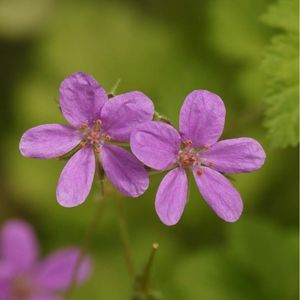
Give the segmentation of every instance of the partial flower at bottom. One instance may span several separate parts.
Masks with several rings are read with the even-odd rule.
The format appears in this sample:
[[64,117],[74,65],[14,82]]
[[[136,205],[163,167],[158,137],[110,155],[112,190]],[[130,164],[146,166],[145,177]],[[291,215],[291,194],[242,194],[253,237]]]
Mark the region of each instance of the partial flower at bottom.
[[[6,221],[1,230],[0,237],[0,300],[62,300],[61,294],[69,287],[78,257],[80,250],[77,248],[67,248],[61,249],[51,254],[47,257],[43,259],[39,259],[39,249],[35,234],[29,223],[19,220]],[[86,255],[80,266],[77,279],[80,284],[88,278],[91,268],[90,258]]]

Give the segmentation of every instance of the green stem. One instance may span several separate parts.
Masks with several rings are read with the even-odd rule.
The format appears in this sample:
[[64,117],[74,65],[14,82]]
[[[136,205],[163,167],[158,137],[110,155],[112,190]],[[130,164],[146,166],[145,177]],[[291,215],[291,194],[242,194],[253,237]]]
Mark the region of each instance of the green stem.
[[91,222],[86,232],[82,243],[81,246],[79,255],[74,267],[74,269],[71,276],[71,280],[69,286],[64,295],[64,300],[68,300],[71,299],[72,291],[76,288],[78,276],[79,270],[80,272],[80,267],[86,255],[92,241],[92,239],[95,233],[100,219],[103,212],[104,204],[105,203],[104,198],[104,196],[103,183],[101,187],[100,197],[100,201],[98,202],[98,206]]
[[153,263],[156,253],[159,247],[159,244],[155,243],[152,246],[152,248],[148,261],[146,265],[143,273],[141,277],[141,287],[143,291],[147,294],[149,290],[150,274],[150,273]]
[[121,241],[123,245],[124,255],[125,258],[128,271],[133,281],[135,280],[136,274],[135,268],[131,252],[130,243],[129,239],[128,228],[123,211],[122,202],[121,204],[122,199],[118,199],[116,200],[117,206],[117,212]]

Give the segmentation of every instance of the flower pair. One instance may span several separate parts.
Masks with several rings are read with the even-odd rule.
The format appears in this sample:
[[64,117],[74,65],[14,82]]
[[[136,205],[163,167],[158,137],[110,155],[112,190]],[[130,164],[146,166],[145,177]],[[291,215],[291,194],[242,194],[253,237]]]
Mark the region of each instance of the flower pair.
[[[119,191],[127,196],[136,197],[142,194],[148,188],[149,180],[144,165],[160,171],[170,171],[164,178],[158,189],[155,202],[156,210],[162,222],[168,225],[174,225],[179,221],[187,201],[188,183],[187,171],[192,171],[201,195],[217,214],[226,221],[233,222],[240,217],[243,207],[241,197],[223,173],[237,173],[254,171],[263,165],[265,157],[264,151],[258,142],[249,138],[240,138],[217,142],[223,131],[225,120],[225,107],[223,101],[215,94],[202,90],[193,91],[186,98],[180,112],[179,132],[172,126],[165,123],[152,121],[154,110],[151,100],[141,92],[131,92],[119,95],[109,99],[106,93],[91,76],[83,73],[77,73],[63,80],[60,89],[60,102],[62,113],[72,126],[54,124],[38,126],[27,131],[23,136],[20,143],[20,150],[24,156],[36,158],[51,158],[60,156],[76,148],[81,149],[70,158],[61,174],[57,189],[57,200],[62,206],[70,207],[81,204],[86,198],[91,188],[96,166],[96,162],[100,162],[108,178]],[[134,155],[113,144],[129,141]]]
[[[4,224],[0,233],[0,300],[62,300],[62,298],[58,295],[69,287],[79,254],[79,249],[75,248],[66,248],[59,250],[42,260],[39,259],[39,249],[35,234],[30,225],[20,220],[11,220]],[[86,257],[81,264],[79,270],[77,278],[79,282],[85,281],[89,275],[91,267],[90,258]]]

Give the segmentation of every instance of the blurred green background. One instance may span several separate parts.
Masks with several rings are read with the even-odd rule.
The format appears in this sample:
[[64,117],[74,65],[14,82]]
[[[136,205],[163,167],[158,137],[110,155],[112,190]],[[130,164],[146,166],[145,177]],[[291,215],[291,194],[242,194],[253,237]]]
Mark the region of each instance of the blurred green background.
[[72,244],[79,244],[94,213],[99,186],[95,183],[91,195],[83,205],[70,209],[60,207],[55,200],[56,182],[65,162],[56,160],[46,161],[32,160],[21,157],[18,148],[19,139],[26,129],[44,123],[65,122],[58,110],[58,88],[64,77],[78,70],[92,74],[108,91],[120,77],[119,93],[132,90],[143,90],[153,101],[158,111],[166,115],[176,124],[178,120],[178,112],[187,93],[194,89],[206,89],[221,95],[227,109],[227,118],[223,138],[249,136],[259,140],[267,152],[266,164],[256,173],[234,176],[234,184],[242,194],[245,210],[238,223],[228,224],[219,219],[204,202],[193,183],[189,202],[180,223],[173,227],[167,227],[160,223],[154,211],[154,196],[162,176],[154,176],[148,191],[138,199],[124,198],[107,184],[107,204],[91,249],[94,259],[94,272],[90,280],[74,293],[74,299],[94,299],[117,300],[130,298],[132,287],[123,258],[116,217],[115,198],[121,198],[128,221],[132,249],[137,268],[142,270],[153,242],[158,242],[160,247],[153,269],[153,286],[165,300],[186,300],[203,299],[207,300],[298,299],[298,5],[296,0],[243,0],[239,1],[223,0],[123,0],[94,1],[90,0],[0,0],[0,75],[1,101],[0,220],[4,221],[11,217],[21,217],[32,223],[36,228],[44,253]]

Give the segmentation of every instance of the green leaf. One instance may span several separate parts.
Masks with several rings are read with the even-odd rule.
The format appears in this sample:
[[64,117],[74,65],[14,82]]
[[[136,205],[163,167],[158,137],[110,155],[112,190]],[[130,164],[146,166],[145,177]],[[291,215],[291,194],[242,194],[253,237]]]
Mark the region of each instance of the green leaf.
[[266,113],[265,124],[269,131],[269,137],[273,146],[283,148],[289,146],[295,146],[299,143],[298,112],[298,98],[299,94],[298,85],[298,45],[299,41],[298,36],[298,12],[297,1],[293,0],[281,0],[276,5],[272,5],[268,10],[266,14],[262,16],[262,20],[268,25],[272,27],[281,29],[281,32],[273,37],[269,46],[262,64],[262,69],[265,75],[265,81],[266,85],[265,94],[265,100],[268,108]]

